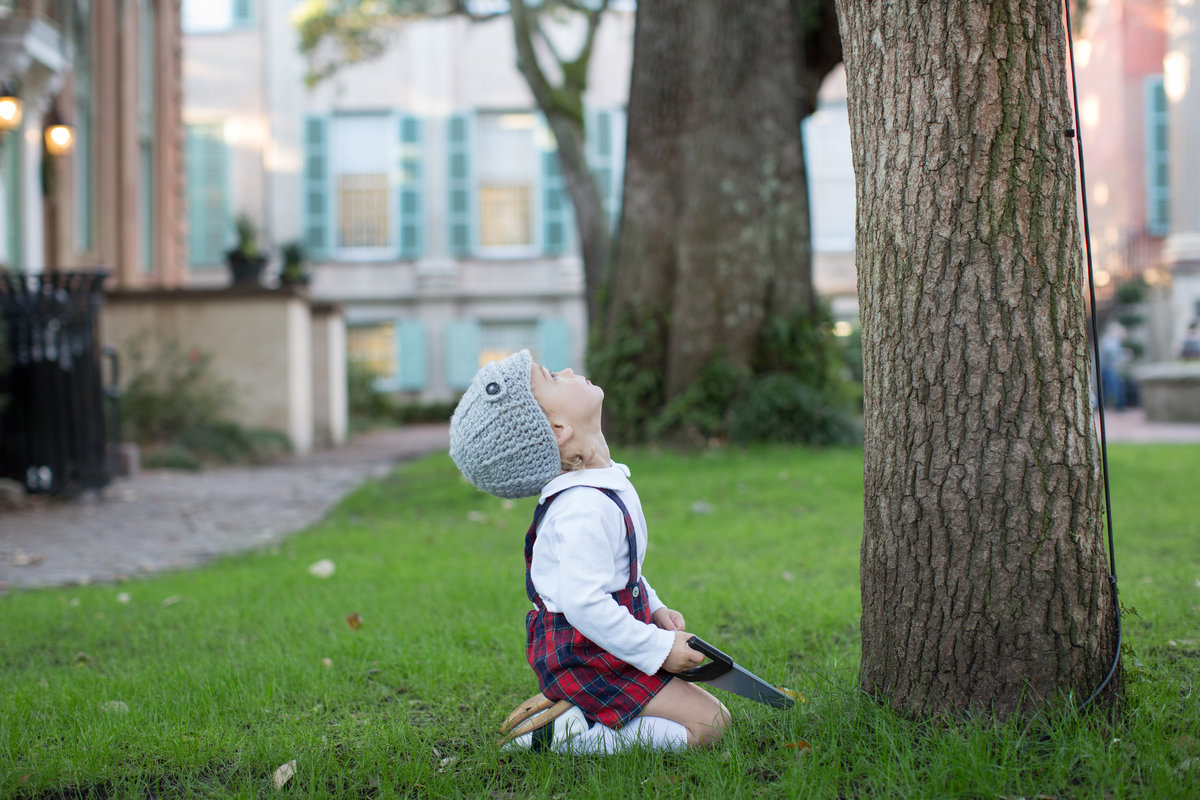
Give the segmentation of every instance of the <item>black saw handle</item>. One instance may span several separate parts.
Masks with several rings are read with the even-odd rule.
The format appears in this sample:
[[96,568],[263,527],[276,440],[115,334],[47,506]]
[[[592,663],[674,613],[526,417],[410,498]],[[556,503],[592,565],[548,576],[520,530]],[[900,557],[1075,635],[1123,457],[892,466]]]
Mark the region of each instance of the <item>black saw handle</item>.
[[687,642],[688,646],[708,657],[710,661],[676,674],[677,677],[689,682],[706,682],[725,674],[733,668],[733,661],[731,657],[698,637],[693,635]]

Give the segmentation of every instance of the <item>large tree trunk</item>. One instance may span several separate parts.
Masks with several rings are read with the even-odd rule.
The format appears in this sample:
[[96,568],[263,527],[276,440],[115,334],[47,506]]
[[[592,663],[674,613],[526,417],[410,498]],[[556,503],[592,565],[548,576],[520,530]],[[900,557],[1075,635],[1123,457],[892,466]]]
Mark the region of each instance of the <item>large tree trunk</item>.
[[813,308],[807,203],[799,125],[795,43],[789,0],[748,4],[735,0],[696,3],[685,0],[656,0],[638,4],[628,122],[628,139],[623,211],[601,349],[620,353],[623,382],[643,408],[657,409],[693,385],[706,365],[716,357],[737,368],[750,366],[765,318]]
[[986,4],[939,0],[901,4],[837,0],[846,62],[857,197],[857,257],[865,374],[865,514],[861,569],[863,604],[861,686],[909,715],[969,711],[1005,716],[1050,702],[1062,692],[1085,698],[1101,683],[1115,655],[1115,608],[1105,563],[1098,446],[1093,424],[1076,210],[1075,167],[1065,68],[1065,36],[1059,4],[1042,0],[1003,0]]

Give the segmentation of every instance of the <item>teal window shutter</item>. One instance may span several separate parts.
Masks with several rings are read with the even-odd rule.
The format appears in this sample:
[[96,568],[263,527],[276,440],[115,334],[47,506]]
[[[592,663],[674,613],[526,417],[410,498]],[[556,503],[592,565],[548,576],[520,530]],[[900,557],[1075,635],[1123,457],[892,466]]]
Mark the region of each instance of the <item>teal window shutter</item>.
[[396,374],[398,391],[418,391],[424,389],[428,381],[427,349],[425,327],[421,322],[414,320],[396,322],[396,338],[398,362]]
[[422,199],[422,121],[413,115],[402,114],[399,118],[399,172],[400,178],[398,203],[399,215],[399,258],[407,260],[415,260],[423,253],[424,212]]
[[219,265],[223,263],[225,246],[231,234],[229,198],[228,150],[224,140],[222,124],[187,125],[186,134],[187,212],[189,264],[198,267]]
[[539,320],[537,330],[538,350],[537,357],[538,361],[551,370],[560,370],[570,366],[570,329],[567,321],[561,318],[544,318]]
[[446,380],[449,388],[458,391],[467,389],[479,367],[479,358],[481,347],[481,332],[479,323],[474,320],[457,320],[449,324],[446,329],[445,351],[446,355]]
[[251,25],[254,21],[254,5],[253,0],[233,0],[233,24],[235,27]]
[[1168,233],[1170,225],[1170,173],[1168,131],[1168,105],[1162,74],[1146,78],[1144,84],[1144,111],[1145,141],[1146,223],[1148,231],[1153,235],[1164,236]]
[[303,236],[305,248],[310,258],[317,259],[329,258],[330,245],[328,130],[328,120],[323,117],[307,117],[304,122],[303,222]]
[[559,255],[567,250],[568,219],[571,209],[570,201],[557,150],[542,150],[541,155],[541,187],[543,234],[542,238],[543,250],[547,255]]
[[447,144],[448,162],[447,166],[448,208],[447,220],[449,249],[453,255],[460,257],[468,256],[472,253],[474,240],[473,221],[474,190],[470,163],[471,147],[471,129],[469,116],[457,113],[449,118],[447,129]]

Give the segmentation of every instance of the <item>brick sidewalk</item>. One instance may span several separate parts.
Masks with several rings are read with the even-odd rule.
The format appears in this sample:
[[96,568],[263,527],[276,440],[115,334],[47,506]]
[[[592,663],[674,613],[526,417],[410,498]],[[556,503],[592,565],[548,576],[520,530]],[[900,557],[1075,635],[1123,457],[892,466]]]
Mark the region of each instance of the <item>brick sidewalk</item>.
[[117,480],[98,496],[87,496],[70,502],[38,504],[26,510],[0,512],[0,589],[103,582],[200,564],[222,554],[266,546],[319,520],[336,501],[369,478],[386,474],[396,462],[449,448],[447,425],[416,425],[364,434],[345,446],[267,466],[211,469],[197,474],[150,469],[133,478]]

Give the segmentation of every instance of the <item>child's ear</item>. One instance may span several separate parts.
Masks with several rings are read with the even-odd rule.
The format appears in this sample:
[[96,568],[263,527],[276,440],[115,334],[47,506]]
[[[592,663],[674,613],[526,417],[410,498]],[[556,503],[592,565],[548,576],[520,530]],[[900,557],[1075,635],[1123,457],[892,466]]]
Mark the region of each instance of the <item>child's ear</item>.
[[561,423],[552,423],[552,425],[557,443],[560,448],[568,442],[573,436],[573,428],[569,425]]

